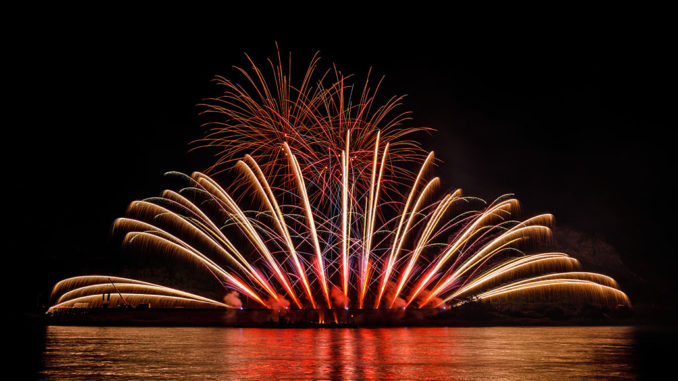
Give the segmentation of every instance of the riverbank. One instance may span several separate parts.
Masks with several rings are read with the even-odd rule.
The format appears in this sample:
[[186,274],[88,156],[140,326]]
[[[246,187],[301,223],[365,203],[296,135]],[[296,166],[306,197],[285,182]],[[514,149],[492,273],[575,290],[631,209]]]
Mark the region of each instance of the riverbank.
[[406,326],[410,327],[441,326],[461,327],[470,326],[550,326],[603,325],[634,325],[639,322],[633,310],[624,307],[610,308],[586,305],[571,306],[567,305],[505,306],[499,307],[484,303],[469,303],[458,308],[446,309],[413,309],[403,310],[345,309],[285,310],[279,311],[264,309],[183,309],[119,308],[105,309],[71,308],[57,310],[48,314],[31,316],[34,319],[48,325],[140,326],[203,326],[297,328],[329,327],[383,327]]

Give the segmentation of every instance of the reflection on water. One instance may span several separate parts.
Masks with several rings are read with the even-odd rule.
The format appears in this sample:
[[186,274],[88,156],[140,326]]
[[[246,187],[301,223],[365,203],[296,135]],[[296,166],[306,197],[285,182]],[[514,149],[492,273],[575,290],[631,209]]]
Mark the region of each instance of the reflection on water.
[[117,379],[182,379],[186,380],[229,379],[406,379],[550,379],[604,377],[633,377],[633,327],[528,327],[331,329],[176,328],[160,327],[145,328],[127,327],[52,327],[47,327],[41,377],[49,379],[97,379],[112,375]]

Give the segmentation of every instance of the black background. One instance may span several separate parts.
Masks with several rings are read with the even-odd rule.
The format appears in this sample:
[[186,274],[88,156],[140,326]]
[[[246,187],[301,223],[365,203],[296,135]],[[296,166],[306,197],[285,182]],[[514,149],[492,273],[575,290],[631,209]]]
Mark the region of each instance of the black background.
[[292,51],[294,64],[303,68],[316,50],[321,52],[323,68],[334,62],[343,72],[356,74],[360,84],[371,66],[376,77],[386,75],[381,95],[408,94],[405,107],[414,111],[414,124],[436,128],[434,135],[422,137],[426,148],[433,149],[444,163],[437,170],[446,187],[461,187],[468,194],[491,200],[504,193],[516,193],[525,215],[551,211],[559,224],[600,237],[615,247],[626,265],[649,283],[641,295],[654,294],[651,303],[672,303],[676,258],[674,239],[675,201],[673,140],[675,87],[674,28],[662,10],[594,9],[514,10],[516,14],[424,9],[411,12],[404,8],[398,17],[339,5],[333,11],[274,13],[264,18],[258,10],[205,10],[199,13],[168,16],[158,12],[65,10],[21,13],[15,27],[11,28],[3,60],[11,66],[4,74],[7,92],[4,155],[9,246],[4,253],[18,311],[33,310],[43,302],[53,283],[65,277],[116,268],[120,242],[111,242],[110,227],[113,219],[123,215],[129,201],[158,194],[165,186],[162,174],[169,170],[189,171],[203,169],[211,158],[204,152],[187,153],[188,143],[202,135],[198,104],[202,98],[219,94],[211,79],[217,74],[234,77],[233,65],[246,66],[245,51],[260,63],[275,54],[275,40],[283,52]]

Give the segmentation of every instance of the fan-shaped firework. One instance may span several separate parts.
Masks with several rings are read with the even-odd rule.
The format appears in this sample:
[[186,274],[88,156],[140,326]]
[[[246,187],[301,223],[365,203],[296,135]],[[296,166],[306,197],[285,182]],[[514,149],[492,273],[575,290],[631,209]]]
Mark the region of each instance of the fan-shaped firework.
[[[232,289],[264,308],[424,308],[457,305],[472,298],[493,300],[545,294],[553,296],[566,295],[613,304],[630,303],[613,279],[603,275],[578,271],[578,262],[564,253],[533,252],[550,240],[553,216],[544,214],[521,221],[514,219],[519,207],[517,200],[505,195],[488,205],[477,198],[463,196],[459,189],[434,197],[440,179],[426,177],[435,157],[432,152],[426,155],[416,142],[402,138],[420,129],[400,127],[407,114],[391,115],[401,98],[393,98],[381,107],[374,106],[374,93],[365,85],[360,97],[353,96],[353,89],[336,69],[336,81],[326,85],[328,73],[315,78],[316,56],[299,86],[294,88],[280,61],[272,65],[274,87],[269,86],[262,71],[253,65],[251,73],[242,69],[250,89],[218,76],[218,82],[227,88],[223,96],[207,101],[205,111],[223,116],[199,144],[220,149],[213,169],[232,162],[241,177],[226,189],[209,175],[197,172],[190,175],[171,173],[186,180],[184,189],[164,191],[161,196],[131,203],[126,217],[115,220],[114,231],[123,233],[125,246],[160,255],[173,254],[198,265],[231,292],[226,304],[170,288],[124,278],[80,277],[60,282],[53,292],[57,307],[70,306],[99,294],[113,293],[120,302],[129,298],[222,308],[242,306]],[[406,170],[417,162],[418,170]]]

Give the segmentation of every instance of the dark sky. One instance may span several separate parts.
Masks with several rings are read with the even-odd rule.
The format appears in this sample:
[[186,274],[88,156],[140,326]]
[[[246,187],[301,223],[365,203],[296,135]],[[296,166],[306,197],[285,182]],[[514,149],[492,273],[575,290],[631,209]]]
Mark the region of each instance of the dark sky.
[[601,237],[616,247],[626,264],[643,277],[657,279],[655,284],[672,290],[676,256],[673,244],[674,144],[670,129],[674,127],[675,61],[669,57],[676,46],[667,20],[659,14],[627,12],[623,15],[588,11],[557,16],[555,12],[537,22],[531,19],[477,17],[478,22],[456,13],[431,17],[425,12],[394,19],[377,16],[332,20],[310,17],[258,19],[231,14],[209,18],[115,17],[81,19],[74,16],[30,18],[17,30],[22,37],[9,44],[12,69],[5,73],[12,97],[5,115],[11,115],[5,163],[10,195],[5,197],[18,230],[10,230],[11,254],[23,279],[30,279],[25,299],[35,299],[59,279],[113,263],[118,245],[109,238],[110,226],[132,200],[158,194],[166,185],[161,174],[168,170],[190,171],[204,168],[209,159],[204,153],[186,153],[189,142],[201,135],[197,104],[202,98],[219,93],[210,80],[216,74],[234,76],[231,65],[245,65],[244,51],[260,62],[275,53],[274,41],[279,41],[282,51],[292,51],[294,62],[302,67],[318,49],[325,65],[335,62],[342,71],[364,77],[370,66],[377,75],[387,75],[381,95],[408,94],[405,107],[414,111],[414,123],[439,130],[423,140],[445,162],[437,170],[447,187],[462,187],[466,193],[490,200],[504,193],[516,193],[526,215],[550,211],[565,226]]

